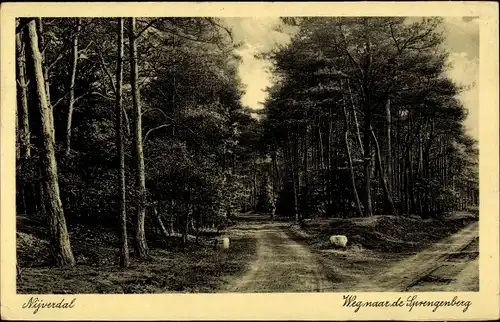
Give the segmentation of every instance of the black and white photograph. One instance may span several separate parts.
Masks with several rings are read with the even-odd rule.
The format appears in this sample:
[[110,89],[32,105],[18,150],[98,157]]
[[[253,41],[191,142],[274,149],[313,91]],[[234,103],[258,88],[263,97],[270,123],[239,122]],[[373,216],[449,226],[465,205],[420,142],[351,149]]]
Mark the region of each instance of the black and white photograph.
[[284,293],[423,292],[480,292],[480,218],[479,160],[480,22],[479,16],[376,16],[313,15],[241,16],[152,16],[93,17],[75,12],[67,16],[15,16],[15,107],[15,168],[15,293],[33,296],[27,306],[41,306],[41,295],[116,294]]

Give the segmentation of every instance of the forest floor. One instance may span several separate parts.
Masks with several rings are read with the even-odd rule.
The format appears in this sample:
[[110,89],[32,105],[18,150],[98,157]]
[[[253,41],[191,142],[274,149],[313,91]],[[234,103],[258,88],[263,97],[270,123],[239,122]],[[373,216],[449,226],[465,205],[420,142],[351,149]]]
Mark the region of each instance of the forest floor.
[[223,251],[214,249],[212,240],[213,236],[200,238],[199,245],[193,239],[184,252],[177,237],[167,241],[148,240],[152,259],[148,261],[138,261],[131,258],[131,266],[126,269],[119,269],[118,262],[116,231],[112,230],[78,225],[69,227],[73,250],[77,263],[76,267],[66,268],[55,268],[47,266],[47,233],[41,224],[24,220],[21,225],[18,218],[17,246],[18,262],[22,272],[17,278],[17,293],[32,294],[88,294],[111,293],[171,293],[175,292],[192,293],[210,293],[225,287],[225,276],[237,276],[243,272],[256,254],[256,240],[247,236],[231,239],[231,246],[229,250]]
[[[178,239],[166,240],[149,240],[152,261],[133,261],[130,269],[119,269],[118,264],[116,231],[82,226],[70,227],[71,240],[78,266],[70,268],[52,268],[47,266],[47,234],[40,223],[18,220],[17,249],[21,273],[17,281],[18,293],[46,294],[111,293],[160,293],[183,292],[203,293],[222,292],[309,292],[367,291],[477,291],[479,287],[478,252],[479,237],[477,216],[462,214],[440,219],[423,219],[415,217],[376,216],[365,218],[312,220],[300,226],[284,221],[270,221],[268,217],[252,214],[245,214],[238,217],[235,225],[224,233],[230,240],[230,249],[225,251],[215,250],[211,241],[214,236],[203,236],[198,245],[192,240],[184,252],[179,245]],[[331,235],[347,235],[349,242],[346,249],[333,249],[328,242]]]
[[[228,284],[226,291],[233,292],[325,292],[348,291],[477,291],[479,286],[478,253],[478,222],[474,215],[464,214],[438,220],[425,220],[418,218],[379,216],[367,218],[310,221],[302,227],[281,222],[271,222],[260,216],[241,216],[240,224],[231,229],[233,236],[250,236],[257,240],[257,256],[243,277],[239,277]],[[348,247],[342,250],[330,248],[328,237],[334,234],[346,234],[350,240]]]

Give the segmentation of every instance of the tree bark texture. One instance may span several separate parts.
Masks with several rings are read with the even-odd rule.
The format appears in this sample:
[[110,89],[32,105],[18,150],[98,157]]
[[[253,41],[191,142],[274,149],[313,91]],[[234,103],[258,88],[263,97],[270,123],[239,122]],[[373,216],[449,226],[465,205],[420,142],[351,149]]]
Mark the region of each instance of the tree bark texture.
[[128,18],[129,36],[129,52],[132,94],[133,98],[135,128],[134,129],[135,155],[136,179],[139,192],[137,211],[136,244],[135,246],[138,258],[148,258],[148,247],[146,242],[145,229],[145,219],[146,213],[145,205],[146,201],[145,172],[142,138],[142,113],[141,108],[140,93],[138,85],[138,74],[137,51],[137,47],[135,35],[136,24],[135,23],[135,18]]
[[123,118],[122,107],[123,97],[122,93],[123,73],[124,41],[124,23],[123,18],[119,18],[118,35],[118,56],[116,76],[116,90],[115,121],[116,143],[118,152],[117,156],[118,166],[118,179],[120,207],[119,217],[120,219],[120,238],[121,242],[120,253],[120,266],[125,268],[130,265],[127,229],[126,198],[125,156],[123,126]]
[[51,112],[47,103],[45,83],[42,66],[42,58],[38,46],[38,40],[36,27],[36,23],[32,20],[28,24],[26,36],[26,48],[29,61],[27,72],[32,78],[35,91],[33,95],[39,110],[41,130],[41,153],[40,153],[42,177],[42,184],[44,196],[44,204],[49,220],[51,244],[50,242],[52,256],[57,266],[74,266],[75,260],[72,251],[68,232],[60,195],[53,137],[54,133],[50,116]]
[[76,79],[77,68],[78,62],[78,44],[79,36],[81,29],[81,18],[77,18],[76,25],[76,30],[72,40],[72,63],[69,86],[69,96],[67,116],[65,143],[65,154],[69,155],[71,148],[72,119],[75,99],[74,90]]
[[29,125],[28,99],[27,94],[27,86],[25,74],[25,54],[24,45],[22,41],[22,31],[16,34],[16,41],[17,57],[16,61],[18,86],[17,87],[18,103],[21,106],[17,110],[19,114],[20,122],[16,120],[16,124],[20,125],[18,128],[20,143],[20,158],[27,158],[31,156],[30,130]]

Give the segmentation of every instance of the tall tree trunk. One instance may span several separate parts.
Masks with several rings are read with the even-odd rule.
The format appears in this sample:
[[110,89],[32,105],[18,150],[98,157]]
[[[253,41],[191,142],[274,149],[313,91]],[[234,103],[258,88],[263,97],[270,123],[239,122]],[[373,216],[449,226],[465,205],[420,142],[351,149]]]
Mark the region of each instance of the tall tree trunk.
[[414,157],[415,159],[413,148],[413,143],[409,148],[409,197],[410,201],[409,210],[409,214],[415,214],[416,212],[416,208],[415,193],[414,189],[415,185],[414,163]]
[[135,153],[136,180],[139,192],[139,200],[137,208],[137,221],[135,245],[136,254],[140,258],[148,258],[148,247],[146,242],[145,229],[145,219],[146,213],[145,209],[146,201],[145,172],[142,139],[142,115],[140,97],[140,93],[138,85],[137,47],[135,35],[135,18],[128,18],[129,28],[128,27],[129,37],[129,52],[131,80],[132,94],[133,98],[134,114],[135,127],[134,131]]
[[333,207],[333,199],[332,188],[333,184],[332,173],[332,137],[333,129],[332,110],[330,106],[329,111],[328,130],[327,153],[327,164],[328,174],[327,187],[328,203],[329,207],[328,212],[331,212]]
[[319,165],[321,170],[325,169],[324,168],[324,154],[323,141],[321,127],[321,123],[319,120],[318,128],[318,132],[319,150]]
[[[309,187],[308,174],[308,137],[307,132],[308,134],[308,129],[307,122],[304,126],[303,148],[304,160],[303,158],[304,166],[304,175],[303,183],[304,189],[303,187],[302,199],[306,195]],[[308,214],[308,208],[306,205],[303,209],[303,218],[307,218]]]
[[359,128],[359,125],[356,112],[354,100],[353,98],[349,80],[347,80],[347,82],[349,97],[351,105],[351,109],[353,114],[354,121],[356,132],[356,136],[359,144],[359,148],[360,148],[362,154],[364,154],[363,142],[362,141]]
[[20,143],[20,156],[23,158],[27,158],[31,156],[30,130],[29,125],[28,103],[27,96],[27,87],[25,75],[25,57],[24,46],[21,37],[22,31],[16,34],[17,64],[17,78],[18,84],[17,88],[18,100],[21,106],[21,108],[16,109],[21,112],[20,118],[21,122],[16,121],[16,123],[22,125],[18,128]]
[[304,131],[304,186],[307,189],[309,183],[308,180],[308,148],[309,150],[308,141],[308,128],[306,123]]
[[391,215],[396,215],[397,213],[395,209],[393,201],[390,193],[388,189],[387,180],[385,176],[385,171],[384,173],[381,160],[381,156],[379,144],[374,132],[373,129],[370,129],[371,135],[374,142],[375,147],[376,151],[375,150],[376,156],[376,164],[384,194],[385,199],[387,203],[389,211],[391,212]]
[[429,217],[431,214],[432,206],[432,202],[430,186],[429,182],[431,169],[430,168],[430,151],[434,134],[434,123],[431,119],[431,128],[428,141],[423,152],[423,158],[424,162],[423,167],[423,171],[425,180],[424,191],[424,204],[423,213],[425,217]]
[[386,162],[387,172],[387,176],[388,180],[387,183],[387,187],[389,191],[390,194],[392,190],[392,183],[391,185],[392,177],[392,163],[391,138],[391,117],[390,102],[390,98],[387,98],[386,104],[385,109],[386,107],[386,117],[387,143],[386,141],[387,147]]
[[183,249],[185,252],[188,241],[188,231],[191,212],[191,211],[190,207],[188,207],[184,220],[182,230],[182,243]]
[[48,65],[46,60],[45,49],[47,45],[44,40],[43,25],[43,18],[36,18],[37,33],[39,41],[39,48],[43,48],[43,52],[41,52],[42,66],[43,73],[45,82],[45,90],[46,94],[47,104],[50,110],[50,119],[54,142],[55,142],[55,128],[53,110],[52,103],[51,105],[50,91],[49,70]]
[[411,164],[411,160],[409,155],[410,151],[409,146],[406,151],[405,160],[405,165],[406,163],[405,170],[405,188],[404,192],[405,196],[404,202],[405,200],[405,206],[406,214],[409,215],[410,213],[410,189],[409,187],[411,183],[410,178]]
[[166,239],[167,238],[169,237],[169,233],[166,228],[162,220],[160,215],[158,213],[156,208],[153,208],[153,211],[156,218],[159,226],[160,226],[161,231],[164,235]]
[[116,77],[116,99],[115,112],[116,122],[115,126],[116,138],[116,143],[118,151],[117,160],[118,160],[119,178],[118,178],[120,202],[120,238],[121,242],[120,255],[120,267],[128,267],[130,264],[127,231],[126,198],[125,158],[123,134],[123,120],[122,105],[123,97],[122,92],[123,70],[124,44],[124,23],[123,18],[119,18],[118,39],[118,55]]
[[44,197],[44,204],[49,220],[52,256],[57,266],[74,266],[75,260],[72,251],[64,213],[61,201],[58,180],[57,166],[54,148],[53,130],[50,115],[51,111],[47,103],[45,84],[42,67],[42,58],[38,46],[38,41],[36,23],[32,20],[27,24],[26,45],[27,57],[29,61],[27,65],[27,75],[32,76],[33,87],[35,91],[33,99],[37,103],[40,117],[42,150],[40,154]]
[[355,177],[350,150],[348,136],[349,138],[349,127],[345,105],[344,104],[342,109],[344,118],[344,143],[348,160],[348,164],[350,173],[351,181],[351,187],[358,216],[363,217],[363,212],[361,206],[361,204],[356,187]]
[[327,184],[325,175],[324,158],[325,160],[324,153],[324,149],[322,133],[321,120],[321,118],[318,122],[318,130],[319,160],[319,165],[320,173],[322,184],[322,193],[325,194],[326,192],[326,188]]
[[79,36],[81,28],[81,18],[77,18],[76,25],[76,30],[73,36],[72,45],[72,61],[70,78],[69,87],[69,99],[67,117],[65,141],[65,154],[69,155],[71,148],[70,142],[71,140],[71,134],[72,120],[74,105],[74,89],[76,80],[76,76],[78,61],[78,44]]
[[274,197],[273,202],[277,201],[276,200],[276,196],[277,196],[279,191],[281,188],[281,182],[279,172],[277,157],[277,152],[275,151],[273,151],[272,156],[272,160],[274,171],[275,176],[272,180],[276,182],[275,185]]
[[[418,136],[418,164],[417,168],[418,174],[418,180],[421,184],[423,176],[423,157],[422,142],[421,133],[419,133]],[[421,188],[414,194],[416,195],[417,209],[419,216],[422,216],[423,214],[422,201],[423,197],[422,193]]]
[[294,207],[295,223],[298,223],[299,221],[298,199],[297,192],[296,174],[295,174],[293,158],[290,152],[291,148],[291,142],[288,132],[287,134],[287,140],[289,152],[289,158],[292,177],[293,195],[294,203]]
[[298,123],[297,121],[296,130],[295,140],[294,147],[294,156],[295,170],[295,174],[297,182],[297,190],[298,196],[301,196],[301,191],[300,160],[299,139],[300,132],[300,128]]
[[255,159],[254,157],[253,162],[253,171],[252,190],[252,200],[251,198],[252,209],[255,210],[257,203],[257,194],[258,196],[257,189],[257,169]]
[[364,160],[364,165],[365,187],[364,205],[365,211],[365,215],[369,217],[372,216],[372,211],[371,188],[371,164],[372,154],[370,148],[371,125],[370,116],[370,111],[365,109],[364,134],[363,140]]

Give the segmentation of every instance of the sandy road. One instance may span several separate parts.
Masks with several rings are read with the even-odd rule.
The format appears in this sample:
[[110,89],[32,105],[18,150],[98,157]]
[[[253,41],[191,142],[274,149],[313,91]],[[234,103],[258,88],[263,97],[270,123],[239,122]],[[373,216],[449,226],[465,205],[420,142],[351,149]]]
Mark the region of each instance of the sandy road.
[[252,234],[257,240],[257,259],[252,263],[246,274],[231,283],[227,291],[232,292],[319,292],[330,287],[330,283],[322,273],[322,268],[316,260],[314,256],[306,246],[291,239],[286,232],[287,224],[281,223],[247,223],[233,230],[232,234]]
[[[245,274],[230,281],[225,292],[328,292],[343,289],[343,285],[334,284],[326,278],[324,268],[319,263],[316,256],[307,246],[292,239],[287,233],[289,223],[277,222],[272,223],[260,217],[247,218],[229,231],[233,238],[240,236],[251,236],[257,239],[257,252],[256,257]],[[374,292],[429,291],[477,291],[479,286],[478,253],[478,223],[473,223],[438,243],[434,244],[425,250],[405,259],[388,266],[381,272],[377,272],[376,276],[359,274],[345,286],[352,291]],[[341,270],[347,265],[345,261],[337,267]]]
[[478,287],[479,276],[478,263],[478,252],[479,224],[476,222],[466,227],[442,241],[434,244],[425,250],[414,255],[393,265],[380,275],[371,277],[369,281],[363,281],[355,288],[367,291],[451,291],[476,291]]

